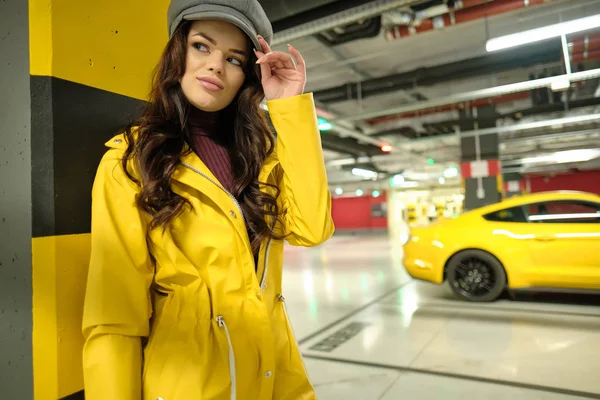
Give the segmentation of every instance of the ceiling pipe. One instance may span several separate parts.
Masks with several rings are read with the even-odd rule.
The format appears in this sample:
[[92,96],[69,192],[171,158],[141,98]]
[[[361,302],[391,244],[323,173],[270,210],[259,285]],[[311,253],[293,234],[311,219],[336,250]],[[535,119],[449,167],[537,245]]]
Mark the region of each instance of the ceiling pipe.
[[433,128],[447,132],[453,131],[457,125],[463,130],[471,129],[474,123],[479,122],[479,124],[488,123],[495,125],[497,120],[510,118],[515,120],[519,120],[525,117],[556,112],[560,112],[566,109],[573,110],[578,108],[596,106],[600,105],[600,97],[592,97],[577,100],[573,100],[566,102],[559,102],[531,107],[531,108],[516,110],[502,114],[487,118],[466,118],[455,120],[442,121],[423,125],[425,129],[429,129]]
[[600,34],[592,35],[587,34],[585,35],[572,38],[568,44],[569,52],[573,54],[579,53],[583,53],[592,49],[596,49],[600,48]]
[[393,115],[380,117],[366,120],[369,125],[374,126],[396,120],[400,119],[415,118],[439,113],[463,110],[472,107],[481,107],[498,104],[523,100],[529,99],[530,95],[529,92],[521,92],[490,98],[479,99],[466,103],[461,103],[451,104],[433,108]]
[[[282,5],[279,0],[266,0],[270,3],[274,3],[273,10],[263,4],[263,0],[259,0],[267,12],[267,16],[270,17],[271,12],[280,18],[273,21],[273,30],[275,34],[310,22],[317,19],[333,15],[349,9],[357,7],[368,3],[373,0],[308,0],[308,2],[293,0],[284,0]],[[287,7],[289,3],[292,7]]]
[[381,149],[378,147],[370,145],[360,144],[356,141],[350,138],[342,138],[335,135],[325,133],[321,135],[322,145],[324,149],[348,155],[353,157],[357,157],[365,154],[370,156],[378,154],[381,154]]
[[[495,134],[503,135],[520,131],[524,131],[561,125],[565,126],[573,124],[600,122],[600,112],[599,114],[581,115],[559,118],[555,119],[515,124],[513,125],[460,132],[454,135],[440,136],[413,140],[406,142],[407,144],[429,140],[435,140],[455,138],[462,138],[480,136]],[[370,157],[350,158],[342,158],[328,161],[325,165],[329,166],[350,165],[360,162],[382,162],[395,160],[406,161],[406,155],[400,152],[394,154],[380,155]]]
[[440,65],[418,68],[406,72],[369,79],[359,82],[352,82],[329,88],[315,91],[314,95],[317,100],[326,103],[331,103],[358,99],[360,93],[362,99],[386,93],[394,92],[400,90],[412,90],[419,87],[435,85],[460,79],[471,79],[478,76],[483,76],[515,69],[528,68],[538,65],[543,65],[560,62],[562,58],[562,49],[560,41],[556,40],[541,44],[528,45],[510,51],[493,53]]
[[600,77],[600,68],[586,71],[576,72],[569,75],[560,75],[547,78],[525,81],[462,93],[455,94],[431,100],[370,112],[358,114],[341,118],[331,121],[333,123],[341,121],[361,121],[392,114],[399,114],[421,110],[429,109],[446,105],[470,101],[537,89],[550,87],[552,83],[558,80],[568,80],[572,83]]
[[270,21],[274,24],[279,21],[286,20],[296,15],[336,2],[337,0],[305,0],[301,1],[295,0],[259,0]]
[[455,2],[453,7],[449,7],[445,4],[429,7],[416,13],[404,11],[391,12],[386,15],[391,24],[387,24],[384,34],[386,40],[396,39],[400,38],[398,30],[402,27],[408,27],[412,34],[416,33],[416,28],[424,23],[427,24],[433,22],[434,27],[440,23],[443,24],[443,19],[442,15],[455,12],[461,9],[467,8],[482,4],[494,0],[467,0],[461,1],[459,0]]
[[493,16],[495,16],[550,2],[552,0],[508,0],[492,1],[488,2],[484,1],[473,0],[468,2],[469,7],[461,10],[453,10],[449,13],[422,21],[418,26],[406,25],[399,25],[388,29],[385,33],[386,39],[393,40],[434,30],[440,30],[444,28]]
[[[463,123],[473,123],[478,121],[495,120],[506,118],[512,118],[517,120],[527,116],[537,115],[547,113],[561,111],[567,107],[570,109],[600,105],[600,97],[592,97],[574,100],[571,100],[566,103],[562,101],[543,105],[538,105],[525,109],[519,109],[508,112],[489,118],[464,118],[427,123],[423,123],[424,127],[428,126],[445,127],[449,129],[453,126]],[[490,104],[498,104],[502,102],[507,102],[527,99],[530,98],[529,92],[522,92],[511,95],[503,96],[493,99],[494,103],[488,103],[488,99],[477,100],[477,101],[452,106],[455,110],[463,108],[470,107],[481,107]],[[371,135],[377,137],[400,135],[408,136],[405,133],[410,133],[409,128],[413,134],[417,133],[411,127],[402,127],[375,133]],[[437,109],[427,110],[422,114],[409,113],[403,114],[406,118],[412,118],[436,112],[441,109]],[[395,115],[390,118],[384,122],[397,119]]]
[[[481,99],[467,104],[461,103],[428,109],[394,115],[388,115],[381,117],[371,119],[364,121],[369,125],[374,126],[400,119],[422,117],[422,116],[459,110],[469,107],[477,107],[514,101],[525,99],[529,97],[529,93],[523,92],[500,97],[487,99]],[[574,38],[569,44],[571,55],[570,59],[572,63],[577,63],[600,58],[600,35],[589,36]]]
[[366,4],[356,7],[328,16],[311,21],[276,33],[273,39],[273,45],[285,44],[302,37],[310,36],[315,34],[341,26],[347,25],[361,20],[378,16],[388,11],[402,7],[409,6],[418,2],[420,0],[376,0]]

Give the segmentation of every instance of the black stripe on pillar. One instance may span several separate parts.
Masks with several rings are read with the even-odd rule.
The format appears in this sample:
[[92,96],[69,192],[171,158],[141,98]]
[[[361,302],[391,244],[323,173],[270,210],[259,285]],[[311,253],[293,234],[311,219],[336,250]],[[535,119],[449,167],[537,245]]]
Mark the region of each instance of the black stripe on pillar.
[[107,149],[104,144],[113,136],[121,132],[123,128],[138,116],[143,105],[143,101],[65,80],[44,76],[31,76],[32,120],[32,156],[33,238],[38,237],[86,233],[90,233],[91,197],[91,189],[99,161]]
[[79,391],[79,392],[72,394],[68,396],[64,397],[58,400],[85,400],[85,398],[84,391]]

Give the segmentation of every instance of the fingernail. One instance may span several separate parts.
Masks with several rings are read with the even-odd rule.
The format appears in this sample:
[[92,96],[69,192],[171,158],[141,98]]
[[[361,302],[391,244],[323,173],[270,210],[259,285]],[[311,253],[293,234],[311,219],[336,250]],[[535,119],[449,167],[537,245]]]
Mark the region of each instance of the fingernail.
[[290,44],[287,44],[288,47],[294,47]]

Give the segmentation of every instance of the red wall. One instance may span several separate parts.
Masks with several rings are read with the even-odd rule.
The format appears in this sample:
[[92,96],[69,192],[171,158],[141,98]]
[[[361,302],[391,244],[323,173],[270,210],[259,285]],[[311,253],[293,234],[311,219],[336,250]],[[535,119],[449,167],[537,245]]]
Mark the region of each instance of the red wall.
[[349,197],[333,198],[332,203],[332,214],[336,230],[365,229],[383,229],[387,228],[387,217],[372,217],[371,212],[371,205],[378,204],[387,203],[387,198],[384,192],[380,197],[376,198],[369,195],[358,197]]
[[547,178],[541,177],[529,177],[532,193],[547,191],[566,190],[571,190],[582,191],[600,194],[600,171],[587,171],[568,174],[562,174]]

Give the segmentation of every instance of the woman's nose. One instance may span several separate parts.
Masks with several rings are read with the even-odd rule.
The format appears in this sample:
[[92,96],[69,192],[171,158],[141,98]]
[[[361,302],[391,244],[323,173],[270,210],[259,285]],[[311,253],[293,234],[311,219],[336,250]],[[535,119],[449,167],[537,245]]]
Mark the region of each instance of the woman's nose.
[[212,54],[208,62],[207,66],[210,71],[218,74],[222,74],[223,73],[224,65],[223,60],[221,55],[217,54]]

